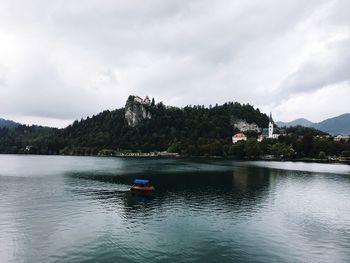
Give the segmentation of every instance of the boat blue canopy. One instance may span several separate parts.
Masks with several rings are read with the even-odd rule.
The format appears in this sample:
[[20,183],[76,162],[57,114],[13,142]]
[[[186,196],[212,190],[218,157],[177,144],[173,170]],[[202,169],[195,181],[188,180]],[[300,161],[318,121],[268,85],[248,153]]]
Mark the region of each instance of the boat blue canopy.
[[151,180],[141,179],[136,179],[132,182],[135,184],[142,185],[147,185],[150,181]]

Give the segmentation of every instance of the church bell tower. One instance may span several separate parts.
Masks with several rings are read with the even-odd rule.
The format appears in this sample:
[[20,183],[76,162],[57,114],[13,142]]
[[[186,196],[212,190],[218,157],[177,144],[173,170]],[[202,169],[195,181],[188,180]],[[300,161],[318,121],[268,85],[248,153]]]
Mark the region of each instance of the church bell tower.
[[273,138],[273,134],[274,126],[271,112],[270,111],[269,121],[268,132],[268,136],[269,138]]

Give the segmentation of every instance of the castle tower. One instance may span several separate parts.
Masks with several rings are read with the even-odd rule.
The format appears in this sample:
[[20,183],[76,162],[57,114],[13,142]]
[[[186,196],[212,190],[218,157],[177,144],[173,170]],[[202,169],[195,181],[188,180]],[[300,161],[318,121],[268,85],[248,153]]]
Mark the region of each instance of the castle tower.
[[269,121],[268,132],[268,136],[269,138],[273,138],[274,126],[271,112],[270,111]]

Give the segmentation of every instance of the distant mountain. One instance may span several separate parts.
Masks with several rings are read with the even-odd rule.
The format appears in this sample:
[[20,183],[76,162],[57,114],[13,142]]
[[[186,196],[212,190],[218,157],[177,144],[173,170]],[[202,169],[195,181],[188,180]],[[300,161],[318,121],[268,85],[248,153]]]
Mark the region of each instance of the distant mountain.
[[14,128],[18,126],[20,124],[10,120],[7,120],[0,118],[0,128],[5,128],[3,127],[10,128]]
[[297,119],[293,121],[289,122],[276,122],[276,124],[280,127],[287,126],[287,127],[300,125],[306,127],[312,127],[317,129],[334,135],[334,134],[338,134],[349,135],[350,133],[350,113],[346,113],[332,118],[329,118],[321,122],[315,123],[303,118]]
[[349,135],[350,133],[350,113],[345,113],[347,114],[343,114],[336,117],[330,118],[318,123],[313,124],[312,127],[333,134],[338,134]]
[[280,127],[286,126],[286,127],[302,125],[301,126],[307,127],[311,127],[314,123],[304,118],[300,118],[295,120],[294,120],[290,122],[283,122],[279,121],[275,123]]

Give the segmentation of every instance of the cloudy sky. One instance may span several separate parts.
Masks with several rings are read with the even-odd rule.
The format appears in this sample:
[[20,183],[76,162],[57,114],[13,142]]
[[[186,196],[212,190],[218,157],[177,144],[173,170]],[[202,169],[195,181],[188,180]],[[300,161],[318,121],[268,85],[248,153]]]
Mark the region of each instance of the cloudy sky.
[[105,110],[123,107],[129,94],[148,95],[168,105],[183,106],[189,104],[202,104],[206,105],[234,101],[251,104],[266,112],[272,111],[275,119],[286,121],[301,117],[316,121],[350,111],[349,97],[350,91],[350,2],[346,0],[283,0],[249,0],[197,0],[149,0],[145,1],[105,0],[0,0],[0,117],[22,122],[62,127],[74,120]]

